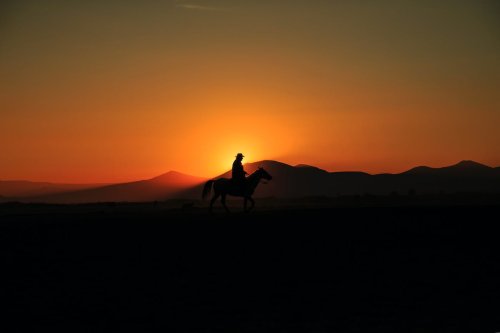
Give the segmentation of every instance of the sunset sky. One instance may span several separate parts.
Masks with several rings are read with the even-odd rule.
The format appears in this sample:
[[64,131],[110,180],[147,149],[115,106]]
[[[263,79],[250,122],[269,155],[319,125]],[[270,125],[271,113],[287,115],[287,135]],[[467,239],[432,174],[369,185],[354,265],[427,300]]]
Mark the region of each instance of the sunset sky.
[[334,171],[400,172],[417,165],[444,166],[466,159],[500,167],[500,1],[427,1],[229,0],[85,1],[18,0],[0,2],[0,180],[21,179],[66,182],[117,182],[150,178],[172,169],[199,176],[213,177],[229,169],[236,153],[244,152],[246,163],[270,158],[291,164],[306,163]]

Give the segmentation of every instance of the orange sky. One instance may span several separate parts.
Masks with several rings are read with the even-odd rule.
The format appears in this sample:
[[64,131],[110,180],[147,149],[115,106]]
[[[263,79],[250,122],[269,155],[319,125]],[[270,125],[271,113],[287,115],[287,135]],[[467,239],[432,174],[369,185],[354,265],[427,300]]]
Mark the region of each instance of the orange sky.
[[18,1],[0,5],[0,179],[22,179],[67,182],[114,182],[149,178],[172,169],[209,178],[229,169],[235,154],[241,151],[247,156],[245,162],[273,159],[292,164],[305,163],[331,170],[361,170],[369,172],[400,172],[417,165],[444,166],[468,159],[500,167],[500,93],[500,45],[499,6],[493,1],[420,2],[411,4],[398,1],[365,2],[291,1],[169,1],[145,4],[129,1],[102,1],[95,3],[62,1]]

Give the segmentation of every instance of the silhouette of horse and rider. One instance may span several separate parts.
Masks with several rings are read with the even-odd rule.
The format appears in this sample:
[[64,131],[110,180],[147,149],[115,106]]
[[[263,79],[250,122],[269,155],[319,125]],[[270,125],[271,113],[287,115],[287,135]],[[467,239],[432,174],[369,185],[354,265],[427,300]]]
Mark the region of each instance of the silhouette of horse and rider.
[[[246,178],[247,173],[244,169],[242,163],[244,156],[242,153],[238,153],[232,167],[232,179],[220,178],[216,180],[211,180],[207,181],[203,189],[202,196],[204,200],[209,195],[213,186],[214,194],[210,202],[210,211],[212,213],[213,205],[220,195],[223,207],[228,213],[229,210],[226,204],[226,196],[228,195],[240,197],[244,197],[244,211],[246,212],[251,210],[255,207],[255,202],[252,198],[252,196],[261,179],[270,180],[273,178],[264,168],[260,167]],[[250,201],[251,205],[247,210],[247,202]]]

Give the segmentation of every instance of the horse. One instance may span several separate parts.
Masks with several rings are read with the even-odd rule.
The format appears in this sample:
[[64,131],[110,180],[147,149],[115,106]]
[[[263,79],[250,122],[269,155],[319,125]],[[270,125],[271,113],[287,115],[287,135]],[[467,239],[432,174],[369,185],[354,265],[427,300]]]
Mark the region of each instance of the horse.
[[[210,202],[210,212],[212,212],[214,202],[221,196],[221,202],[227,213],[230,212],[226,204],[226,195],[236,196],[244,198],[244,211],[247,212],[253,209],[255,205],[255,201],[251,198],[261,179],[271,180],[272,176],[260,166],[256,171],[246,178],[243,187],[236,185],[233,180],[225,178],[220,178],[216,180],[208,180],[204,186],[202,194],[202,198],[205,199],[209,196],[213,185],[214,194]],[[247,201],[251,201],[251,206],[247,211]]]

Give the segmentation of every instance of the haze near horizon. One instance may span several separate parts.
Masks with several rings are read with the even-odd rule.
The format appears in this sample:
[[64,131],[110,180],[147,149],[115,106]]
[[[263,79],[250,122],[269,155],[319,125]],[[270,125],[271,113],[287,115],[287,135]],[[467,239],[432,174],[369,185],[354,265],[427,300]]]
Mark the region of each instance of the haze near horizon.
[[209,178],[229,169],[235,154],[241,151],[246,155],[245,163],[266,159],[278,160],[292,165],[306,163],[331,171],[358,170],[374,173],[401,172],[418,165],[447,166],[465,159],[499,167],[500,79],[500,6],[494,1],[415,2],[387,1],[227,1],[219,0],[167,1],[148,3],[106,0],[96,3],[57,1],[10,1],[0,4],[0,149],[2,156],[0,179],[21,179],[79,183],[118,182],[149,178],[173,170]]

